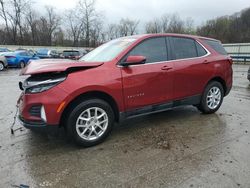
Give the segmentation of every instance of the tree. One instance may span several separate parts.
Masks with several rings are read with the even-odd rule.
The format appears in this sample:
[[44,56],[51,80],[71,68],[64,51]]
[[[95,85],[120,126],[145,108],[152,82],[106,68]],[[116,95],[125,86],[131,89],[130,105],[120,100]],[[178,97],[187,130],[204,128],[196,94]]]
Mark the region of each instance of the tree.
[[125,36],[134,35],[136,33],[137,27],[139,23],[140,22],[136,20],[132,20],[127,18],[128,19],[121,19],[119,24],[119,28],[120,36]]
[[79,42],[80,36],[82,32],[84,24],[84,23],[79,15],[80,15],[80,13],[76,6],[74,9],[68,10],[65,16],[66,24],[68,29],[67,30],[69,34],[70,38],[72,38],[73,42],[72,46],[79,46]]
[[[162,23],[161,20],[160,20],[156,18],[155,19],[147,23],[146,23],[145,27],[146,33],[162,33],[163,31]],[[166,29],[165,27],[164,29]]]
[[79,9],[81,13],[81,18],[83,21],[85,34],[84,32],[83,36],[85,36],[85,42],[86,46],[90,46],[90,31],[93,26],[93,25],[96,20],[97,14],[95,8],[95,0],[80,0],[78,4],[79,4]]
[[38,16],[35,12],[31,7],[29,7],[27,12],[26,15],[26,22],[28,26],[31,33],[30,36],[31,34],[32,44],[32,45],[36,45],[37,43],[37,34]]

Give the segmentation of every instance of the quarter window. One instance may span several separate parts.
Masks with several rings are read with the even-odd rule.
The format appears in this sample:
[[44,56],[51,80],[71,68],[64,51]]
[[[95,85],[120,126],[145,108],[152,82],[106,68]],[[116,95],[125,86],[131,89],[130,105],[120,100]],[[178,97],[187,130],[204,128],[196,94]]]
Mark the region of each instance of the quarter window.
[[223,55],[227,55],[227,52],[226,51],[220,42],[221,41],[210,40],[206,39],[202,40],[204,41],[212,48],[220,54]]
[[148,39],[144,41],[138,45],[129,52],[128,56],[133,56],[138,55],[147,57],[146,58],[146,63],[159,62],[168,60],[167,55],[167,50],[165,37],[160,37],[158,38],[154,38]]

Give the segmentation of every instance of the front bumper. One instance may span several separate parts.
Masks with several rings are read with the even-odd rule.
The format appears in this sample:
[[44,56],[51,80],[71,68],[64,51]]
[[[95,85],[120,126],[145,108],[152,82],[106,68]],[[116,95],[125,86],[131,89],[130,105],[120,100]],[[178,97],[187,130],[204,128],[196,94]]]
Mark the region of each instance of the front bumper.
[[28,128],[39,127],[43,127],[47,125],[58,125],[60,124],[61,116],[65,106],[59,110],[58,109],[61,105],[63,102],[65,105],[68,94],[58,86],[55,86],[55,87],[41,93],[33,94],[26,94],[22,93],[18,101],[19,109],[19,118],[24,126]]
[[60,126],[54,125],[48,125],[44,122],[40,121],[30,121],[26,120],[22,117],[21,116],[20,114],[18,117],[19,121],[21,124],[23,126],[28,129],[40,132],[49,133],[53,132],[57,132],[59,127]]

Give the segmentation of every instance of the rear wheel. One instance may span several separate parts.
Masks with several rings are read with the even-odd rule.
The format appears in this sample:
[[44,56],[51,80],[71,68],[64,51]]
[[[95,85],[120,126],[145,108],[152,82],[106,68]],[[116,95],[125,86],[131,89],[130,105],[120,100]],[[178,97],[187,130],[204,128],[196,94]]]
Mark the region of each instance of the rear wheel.
[[213,81],[209,83],[205,89],[204,93],[203,93],[200,104],[197,107],[202,113],[207,114],[215,113],[220,107],[223,101],[224,95],[224,91],[223,87],[220,82],[215,81]]
[[25,66],[25,62],[23,61],[21,61],[19,65],[20,68],[24,68]]
[[67,124],[67,129],[68,133],[74,140],[77,144],[86,147],[94,146],[104,141],[106,137],[110,134],[114,123],[114,114],[112,109],[109,104],[102,100],[98,99],[90,99],[85,101],[78,104],[70,113],[68,117]]
[[3,62],[0,62],[0,71],[3,71],[4,70],[4,66]]

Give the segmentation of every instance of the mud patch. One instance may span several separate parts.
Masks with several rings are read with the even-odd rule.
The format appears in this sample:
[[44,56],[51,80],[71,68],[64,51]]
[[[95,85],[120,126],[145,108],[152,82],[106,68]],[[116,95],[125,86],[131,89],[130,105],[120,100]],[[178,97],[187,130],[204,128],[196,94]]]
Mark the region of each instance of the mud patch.
[[151,147],[159,149],[168,150],[171,148],[170,139],[171,141],[170,132],[174,132],[168,127],[160,127],[162,128],[154,127],[149,127],[151,128],[146,128],[138,131],[137,134],[132,136],[134,140],[136,140],[138,144],[139,144],[143,147],[141,148],[150,147]]

